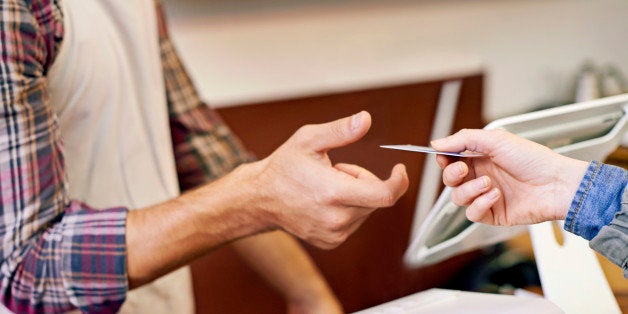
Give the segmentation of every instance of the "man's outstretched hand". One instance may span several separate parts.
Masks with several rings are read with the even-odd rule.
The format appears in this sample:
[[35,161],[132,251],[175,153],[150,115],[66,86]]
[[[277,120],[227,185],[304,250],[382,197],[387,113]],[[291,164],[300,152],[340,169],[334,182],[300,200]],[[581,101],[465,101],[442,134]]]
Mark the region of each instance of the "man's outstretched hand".
[[359,166],[350,164],[340,164],[332,165],[327,153],[331,149],[348,145],[362,138],[371,126],[371,116],[366,112],[361,112],[352,116],[322,124],[303,126],[286,142],[267,158],[252,165],[256,170],[253,183],[256,188],[258,197],[252,205],[265,212],[272,226],[283,229],[318,247],[327,249],[336,247],[358,228],[376,208],[392,206],[406,190],[408,186],[408,180],[404,165],[398,164],[393,168],[390,177],[386,180],[382,180],[367,170]]

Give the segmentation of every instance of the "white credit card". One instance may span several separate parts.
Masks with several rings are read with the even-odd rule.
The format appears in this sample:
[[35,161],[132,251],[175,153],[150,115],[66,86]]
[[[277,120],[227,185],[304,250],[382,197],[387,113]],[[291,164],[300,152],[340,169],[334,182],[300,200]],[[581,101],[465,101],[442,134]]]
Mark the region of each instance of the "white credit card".
[[485,154],[474,152],[452,152],[438,151],[430,147],[424,146],[411,145],[407,144],[408,145],[382,145],[379,147],[390,149],[409,151],[416,152],[435,154],[445,155],[459,157],[487,157],[487,155]]

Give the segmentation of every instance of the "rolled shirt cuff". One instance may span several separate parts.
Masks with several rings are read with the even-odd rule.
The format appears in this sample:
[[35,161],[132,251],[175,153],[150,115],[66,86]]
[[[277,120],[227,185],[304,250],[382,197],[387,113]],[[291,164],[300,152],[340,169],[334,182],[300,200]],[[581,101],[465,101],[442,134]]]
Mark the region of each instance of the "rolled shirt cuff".
[[573,199],[565,220],[564,229],[570,232],[580,236],[590,241],[597,235],[602,227],[608,225],[613,219],[616,213],[620,211],[621,207],[622,196],[628,180],[625,169],[601,163],[597,161],[592,161],[589,166]]

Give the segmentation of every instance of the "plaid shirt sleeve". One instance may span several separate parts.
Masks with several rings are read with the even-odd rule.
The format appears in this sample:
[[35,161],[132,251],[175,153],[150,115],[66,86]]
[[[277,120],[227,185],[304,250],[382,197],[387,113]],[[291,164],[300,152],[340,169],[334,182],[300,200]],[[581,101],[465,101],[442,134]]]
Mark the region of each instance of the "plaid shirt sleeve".
[[95,210],[79,202],[68,200],[64,169],[63,148],[56,116],[51,106],[46,81],[46,73],[53,60],[63,36],[63,20],[57,2],[50,0],[1,0],[0,5],[0,141],[0,236],[2,261],[0,265],[0,298],[6,308],[19,313],[63,312],[76,308],[88,313],[105,313],[116,312],[124,301],[127,289],[125,227],[127,208]]
[[167,32],[163,10],[158,0],[158,18],[160,30],[160,41],[161,55],[165,79],[172,137],[179,182],[181,190],[186,190],[211,181],[229,172],[242,163],[252,161],[256,158],[245,149],[241,142],[231,131],[214,110],[200,100],[193,84],[175,50]]

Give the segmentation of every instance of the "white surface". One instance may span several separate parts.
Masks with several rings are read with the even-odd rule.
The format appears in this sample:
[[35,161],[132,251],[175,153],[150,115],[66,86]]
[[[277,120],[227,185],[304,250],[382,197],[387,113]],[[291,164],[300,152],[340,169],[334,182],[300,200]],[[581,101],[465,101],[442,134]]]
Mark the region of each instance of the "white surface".
[[165,0],[170,10],[171,32],[205,99],[220,106],[271,98],[280,98],[349,88],[437,78],[478,72],[484,66],[487,74],[485,117],[487,121],[523,112],[544,103],[567,99],[574,94],[575,76],[585,60],[590,59],[600,65],[607,63],[617,64],[624,73],[628,73],[628,18],[628,1],[618,0],[519,0],[359,1],[318,7],[313,5],[298,9],[293,8],[228,14],[214,14],[203,10],[203,0]]
[[541,280],[542,287],[545,297],[553,302],[568,314],[585,313],[621,313],[619,306],[594,253],[589,247],[588,242],[582,238],[563,230],[560,224],[563,241],[563,246],[559,245],[555,238],[552,221],[529,226],[537,266]]
[[452,290],[438,289],[432,289],[414,294],[355,313],[358,314],[402,314],[425,313],[437,313],[441,314],[450,313],[508,313],[513,314],[517,313],[526,314],[533,313],[538,314],[563,313],[563,311],[551,302],[543,298],[523,296],[515,296],[481,293],[468,292]]

